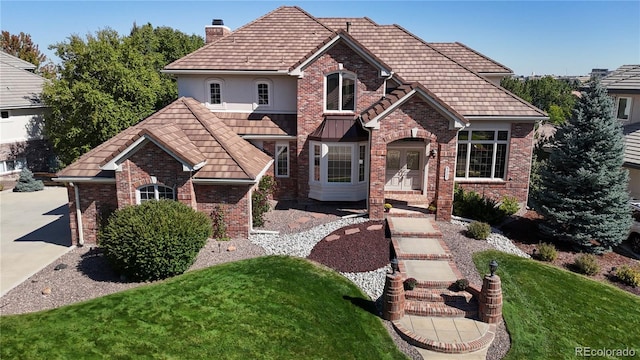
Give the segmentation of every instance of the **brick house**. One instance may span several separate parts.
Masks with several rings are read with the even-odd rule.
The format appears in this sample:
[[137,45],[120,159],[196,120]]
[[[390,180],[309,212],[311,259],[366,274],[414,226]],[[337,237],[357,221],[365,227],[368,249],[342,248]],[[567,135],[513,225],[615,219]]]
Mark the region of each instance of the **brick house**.
[[232,32],[218,19],[205,28],[206,46],[172,63],[162,71],[176,75],[180,99],[89,152],[57,175],[68,184],[74,242],[94,242],[101,210],[132,204],[151,198],[171,197],[206,212],[221,205],[230,224],[230,236],[246,237],[251,230],[250,195],[263,174],[273,174],[279,189],[274,198],[304,201],[366,201],[371,219],[382,219],[385,201],[391,198],[413,203],[437,205],[436,218],[446,220],[451,218],[454,183],[496,198],[508,195],[527,202],[534,123],[547,118],[545,113],[497,85],[502,77],[512,75],[511,70],[459,43],[428,43],[396,25],[379,25],[367,18],[316,18],[297,7],[282,7]]

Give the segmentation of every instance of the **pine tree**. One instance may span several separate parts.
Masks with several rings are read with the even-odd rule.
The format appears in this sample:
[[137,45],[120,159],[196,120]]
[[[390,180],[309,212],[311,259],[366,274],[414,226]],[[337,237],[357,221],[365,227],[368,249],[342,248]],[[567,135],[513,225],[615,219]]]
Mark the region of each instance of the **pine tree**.
[[613,102],[599,83],[594,82],[579,101],[569,122],[558,129],[553,142],[553,150],[541,175],[542,188],[539,198],[540,210],[545,220],[541,228],[543,233],[562,241],[570,242],[587,251],[597,253],[609,251],[627,238],[631,222],[628,190],[628,172],[622,168],[624,152],[624,142],[620,123],[613,117]]
[[40,191],[44,189],[43,181],[39,180],[35,180],[32,173],[29,169],[25,168],[21,172],[18,181],[15,186],[13,190],[15,192],[29,192]]

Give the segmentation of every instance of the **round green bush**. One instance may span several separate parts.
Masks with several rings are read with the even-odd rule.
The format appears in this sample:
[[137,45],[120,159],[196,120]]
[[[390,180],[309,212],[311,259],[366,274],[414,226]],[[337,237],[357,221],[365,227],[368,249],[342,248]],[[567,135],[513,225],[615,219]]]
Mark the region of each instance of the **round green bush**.
[[536,253],[534,257],[539,260],[549,262],[554,261],[558,256],[557,250],[553,244],[545,243],[540,243],[537,248],[538,252]]
[[489,236],[491,232],[491,228],[489,224],[482,222],[474,221],[469,224],[467,228],[468,233],[475,239],[481,240],[485,240]]
[[615,274],[619,281],[631,286],[634,287],[640,286],[640,266],[636,266],[636,268],[633,268],[627,265],[624,265],[616,270]]
[[211,235],[212,228],[211,221],[205,214],[198,212],[179,202],[170,200],[149,201],[137,206],[129,206],[115,211],[111,216],[107,224],[99,233],[99,245],[103,250],[106,257],[117,272],[131,279],[144,281],[162,279],[184,273],[194,261],[198,253]]
[[573,264],[577,272],[587,275],[591,276],[597,274],[600,270],[596,257],[592,254],[582,254],[575,259]]

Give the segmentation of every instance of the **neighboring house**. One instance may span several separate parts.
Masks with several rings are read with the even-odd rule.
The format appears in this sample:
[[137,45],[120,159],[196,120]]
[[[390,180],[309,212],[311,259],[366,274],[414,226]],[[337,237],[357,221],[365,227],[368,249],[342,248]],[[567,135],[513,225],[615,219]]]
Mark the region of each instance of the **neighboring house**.
[[3,179],[10,178],[15,178],[22,168],[28,166],[31,170],[42,171],[48,170],[49,161],[52,153],[48,144],[42,137],[43,114],[47,110],[40,100],[43,84],[47,80],[33,73],[36,66],[4,52],[0,51],[0,175]]
[[527,199],[535,123],[548,118],[545,113],[495,84],[512,71],[459,43],[429,44],[397,25],[379,25],[367,18],[315,18],[297,7],[282,7],[232,32],[218,19],[205,28],[206,46],[166,66],[164,72],[176,75],[180,99],[89,152],[58,174],[60,180],[68,184],[74,242],[95,242],[98,221],[111,209],[156,198],[172,198],[208,213],[218,206],[225,212],[230,237],[246,237],[251,230],[251,194],[264,173],[273,175],[277,183],[276,199],[295,199],[299,201],[366,201],[371,219],[383,219],[385,202],[391,199],[422,205],[435,203],[437,219],[447,220],[451,218],[454,183],[498,199],[508,194],[524,204]]
[[632,197],[636,199],[640,199],[640,65],[623,65],[601,80],[602,87],[605,87],[614,100],[614,113],[616,117],[623,125],[623,130],[625,138],[625,148],[624,167],[629,170],[629,190]]

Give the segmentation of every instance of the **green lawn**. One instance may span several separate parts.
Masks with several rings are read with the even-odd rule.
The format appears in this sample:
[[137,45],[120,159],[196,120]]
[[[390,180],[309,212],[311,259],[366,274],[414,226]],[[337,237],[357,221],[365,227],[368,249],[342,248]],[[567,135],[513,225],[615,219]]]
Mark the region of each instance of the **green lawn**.
[[640,356],[640,298],[609,285],[601,283],[573,273],[531,260],[521,258],[496,251],[485,251],[474,255],[474,261],[481,274],[487,273],[489,263],[491,259],[497,259],[499,266],[497,273],[501,278],[503,291],[503,315],[512,340],[511,349],[505,359],[576,359],[575,347],[588,347],[592,349],[635,349],[636,356]]
[[405,359],[404,355],[397,349],[378,317],[369,312],[367,298],[356,286],[335,272],[318,267],[302,259],[272,256],[225,264],[179,276],[167,281],[48,311],[0,318],[0,359],[152,358],[169,359]]

